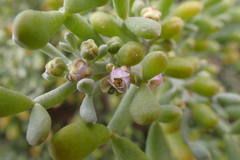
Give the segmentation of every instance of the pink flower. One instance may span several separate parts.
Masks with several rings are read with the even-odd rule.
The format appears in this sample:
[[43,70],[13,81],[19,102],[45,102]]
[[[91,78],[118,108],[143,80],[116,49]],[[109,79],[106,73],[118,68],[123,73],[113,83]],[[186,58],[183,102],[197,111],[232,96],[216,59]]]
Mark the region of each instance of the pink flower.
[[149,80],[148,83],[149,87],[152,89],[158,88],[163,82],[162,74],[160,74],[156,76]]
[[126,92],[126,88],[129,88],[130,86],[130,73],[126,71],[122,70],[122,68],[113,69],[115,68],[113,68],[110,74],[110,79],[108,81],[116,90],[117,88],[117,91],[121,93],[125,93]]

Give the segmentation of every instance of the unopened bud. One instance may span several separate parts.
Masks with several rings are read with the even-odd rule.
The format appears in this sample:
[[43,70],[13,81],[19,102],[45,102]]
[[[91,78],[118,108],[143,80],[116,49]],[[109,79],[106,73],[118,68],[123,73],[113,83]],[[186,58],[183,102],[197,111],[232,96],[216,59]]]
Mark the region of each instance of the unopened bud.
[[50,75],[56,77],[62,76],[65,71],[66,71],[67,67],[64,61],[59,57],[57,57],[47,63],[45,67],[46,68],[46,72]]
[[69,79],[73,81],[78,81],[84,78],[89,77],[90,77],[92,73],[92,69],[82,60],[81,59],[77,59],[72,62],[72,63],[69,67]]
[[112,54],[116,54],[122,46],[123,44],[122,40],[118,37],[115,36],[113,37],[106,43],[108,46],[108,52]]
[[162,15],[163,14],[159,11],[158,10],[156,7],[152,6],[152,7],[143,8],[141,12],[141,16],[147,18],[155,20],[155,21],[159,21]]
[[81,57],[87,60],[93,60],[98,54],[98,47],[95,43],[94,40],[90,39],[88,40],[83,42],[81,45],[80,49],[81,49],[80,53]]

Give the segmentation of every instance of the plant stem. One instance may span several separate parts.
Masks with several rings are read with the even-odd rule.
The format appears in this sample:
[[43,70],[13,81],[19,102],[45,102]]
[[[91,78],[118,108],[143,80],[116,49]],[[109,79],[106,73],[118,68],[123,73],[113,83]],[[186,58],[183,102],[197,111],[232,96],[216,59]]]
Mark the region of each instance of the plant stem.
[[116,111],[113,116],[108,125],[108,127],[113,133],[117,133],[118,135],[122,135],[122,134],[128,125],[131,121],[132,119],[130,113],[130,105],[134,97],[136,92],[138,91],[138,87],[132,84],[131,85],[129,89],[124,96],[121,101]]
[[48,109],[58,104],[63,101],[66,97],[73,93],[76,89],[76,82],[67,81],[67,82],[56,88],[55,89],[48,92],[35,98],[34,101],[40,104],[45,108]]
[[47,55],[52,58],[59,57],[63,59],[66,64],[70,63],[71,61],[63,54],[51,44],[49,42],[47,45],[40,49],[39,50],[43,52]]

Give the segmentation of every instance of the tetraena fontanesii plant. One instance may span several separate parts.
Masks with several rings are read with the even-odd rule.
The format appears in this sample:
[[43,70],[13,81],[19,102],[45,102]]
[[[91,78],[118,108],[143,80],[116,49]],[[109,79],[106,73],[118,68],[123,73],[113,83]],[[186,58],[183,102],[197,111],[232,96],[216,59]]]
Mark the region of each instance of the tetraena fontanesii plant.
[[[80,0],[64,0],[63,6],[57,11],[46,11],[26,10],[18,14],[14,20],[12,40],[21,47],[32,50],[39,50],[53,59],[46,64],[45,71],[41,76],[46,80],[52,82],[61,78],[66,81],[60,86],[33,99],[27,96],[0,86],[0,117],[9,116],[30,109],[31,113],[27,130],[26,139],[30,145],[40,145],[45,142],[51,131],[51,118],[46,110],[59,104],[76,90],[85,94],[79,110],[81,121],[65,126],[52,136],[49,142],[49,153],[54,160],[79,160],[84,159],[91,154],[94,150],[110,141],[115,157],[120,160],[175,160],[202,160],[221,159],[237,160],[240,156],[240,149],[234,135],[239,135],[240,99],[240,94],[229,92],[216,78],[217,73],[208,58],[215,56],[224,59],[223,62],[229,64],[239,57],[232,55],[230,45],[240,41],[239,21],[239,0],[207,0],[176,2],[172,0]],[[93,98],[99,93],[106,94],[114,94],[122,99],[107,125],[99,124]],[[136,125],[149,125],[144,151],[123,135],[126,129],[132,123]],[[49,42],[52,37],[63,25],[67,31],[64,36],[65,42],[59,42],[60,49],[73,55],[67,56]],[[217,56],[222,53],[222,57]]]

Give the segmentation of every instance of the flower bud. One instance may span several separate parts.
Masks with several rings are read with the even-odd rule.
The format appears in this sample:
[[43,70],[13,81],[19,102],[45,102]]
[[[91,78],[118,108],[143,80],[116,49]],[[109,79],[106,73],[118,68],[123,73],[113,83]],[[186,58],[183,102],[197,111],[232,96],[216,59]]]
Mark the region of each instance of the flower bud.
[[85,79],[80,79],[82,80],[78,81],[77,85],[77,89],[81,92],[82,92],[88,95],[91,95],[94,87],[94,82],[93,80],[88,78],[83,78]]
[[81,49],[80,53],[81,57],[87,60],[93,60],[98,54],[98,47],[95,43],[94,40],[90,39],[89,40],[82,42],[80,49]]
[[159,51],[155,51],[150,53],[145,56],[142,62],[142,72],[143,80],[146,81],[150,80],[152,78],[161,73],[167,68],[168,64],[168,59],[167,55],[163,52]]
[[117,55],[119,65],[126,65],[133,66],[141,62],[144,57],[144,50],[143,46],[139,43],[132,41],[130,41],[122,46],[118,52]]
[[74,49],[77,49],[77,40],[75,36],[73,36],[75,35],[70,32],[67,32],[64,36],[65,41]]
[[184,25],[184,21],[179,17],[174,16],[172,17],[171,17],[166,20],[162,23],[162,30],[161,37],[165,39],[169,39],[174,36],[181,32],[181,29],[182,31]]
[[155,20],[155,21],[159,21],[162,15],[163,14],[159,11],[158,10],[156,7],[152,6],[152,7],[143,8],[141,12],[141,16],[147,18]]
[[69,74],[68,76],[70,80],[74,81],[78,81],[84,78],[89,77],[90,77],[92,73],[92,69],[82,60],[81,59],[77,59],[73,61],[68,68],[69,68]]
[[161,32],[162,29],[160,24],[154,20],[148,18],[140,17],[131,17],[127,19],[126,18],[125,23],[126,25],[129,30],[133,33],[139,37],[146,39],[152,39],[156,38],[160,36]]
[[195,1],[187,1],[185,2],[184,2],[177,6],[177,7],[174,11],[174,15],[178,16],[184,19],[191,18],[198,14],[199,13],[203,10],[203,4],[201,2]]
[[50,75],[55,77],[59,77],[63,75],[67,68],[67,65],[65,63],[60,57],[57,57],[47,63],[45,67],[46,68],[46,72]]
[[122,46],[123,44],[122,40],[118,37],[115,36],[113,37],[107,42],[106,43],[108,47],[108,52],[112,54],[116,54]]

